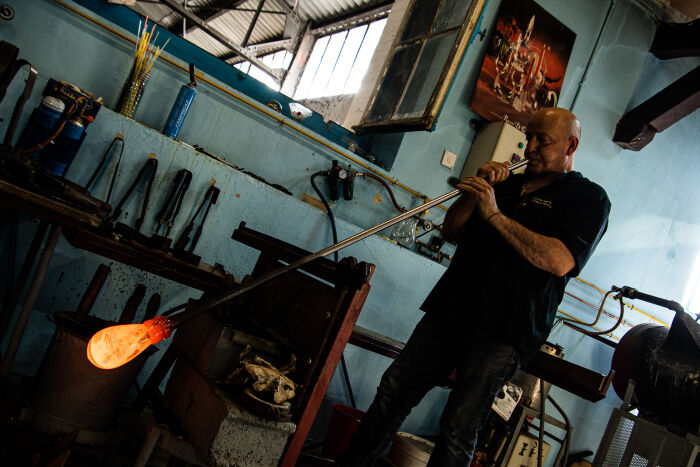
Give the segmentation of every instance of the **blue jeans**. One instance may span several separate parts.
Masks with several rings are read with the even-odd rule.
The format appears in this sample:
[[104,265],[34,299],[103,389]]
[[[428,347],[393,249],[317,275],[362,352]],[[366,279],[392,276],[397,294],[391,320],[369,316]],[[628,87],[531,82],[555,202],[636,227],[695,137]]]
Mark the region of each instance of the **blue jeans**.
[[346,450],[337,460],[338,465],[349,467],[372,466],[390,442],[405,418],[431,388],[445,381],[452,371],[456,369],[457,379],[442,414],[440,424],[441,431],[428,466],[468,466],[473,455],[478,432],[485,424],[493,399],[501,387],[514,374],[519,362],[519,355],[512,346],[473,335],[450,320],[427,313],[416,327],[405,348],[383,375],[374,400]]

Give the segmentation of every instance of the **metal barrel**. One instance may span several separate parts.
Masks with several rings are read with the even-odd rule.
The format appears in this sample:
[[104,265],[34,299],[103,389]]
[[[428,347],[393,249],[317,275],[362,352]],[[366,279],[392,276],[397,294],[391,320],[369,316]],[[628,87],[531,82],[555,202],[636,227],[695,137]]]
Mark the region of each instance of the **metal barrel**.
[[114,418],[124,396],[143,366],[147,358],[153,351],[145,352],[127,364],[114,370],[102,370],[92,365],[87,358],[87,343],[94,330],[115,324],[92,316],[78,316],[73,313],[59,312],[54,315],[57,328],[47,351],[35,403],[33,422],[36,428],[51,435],[71,432],[77,428],[81,429],[76,441],[81,443],[96,445],[107,443],[115,434]]

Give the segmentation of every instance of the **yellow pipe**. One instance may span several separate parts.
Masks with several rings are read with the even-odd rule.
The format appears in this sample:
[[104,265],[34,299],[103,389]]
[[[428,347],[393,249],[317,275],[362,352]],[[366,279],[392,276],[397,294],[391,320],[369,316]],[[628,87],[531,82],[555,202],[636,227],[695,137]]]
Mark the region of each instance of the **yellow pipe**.
[[[240,101],[258,110],[320,144],[369,171],[377,175],[417,197],[427,202],[430,198],[406,186],[353,157],[348,155],[330,144],[313,135],[307,131],[292,124],[285,118],[278,115],[270,111],[265,107],[234,93],[205,77],[200,76],[199,79]],[[75,13],[93,23],[136,45],[136,41],[130,37],[71,6],[60,0],[51,0],[54,2]],[[163,60],[180,69],[189,72],[188,68],[178,63],[173,60],[161,55]],[[446,211],[448,208],[442,205],[437,206]]]
[[[623,301],[623,304],[629,308],[665,326],[666,327],[670,327],[670,325],[639,309]],[[601,293],[605,294],[606,292],[596,286],[595,285],[584,280],[579,277],[574,278],[580,282],[585,284],[593,288]]]
[[[557,310],[557,312],[562,314],[570,318],[568,321],[574,321],[581,324],[585,324],[583,321],[571,315],[566,313],[561,310]],[[606,334],[610,337],[615,340],[619,341],[621,339],[612,334]],[[598,331],[603,331],[599,328],[592,325],[593,329],[594,329]]]

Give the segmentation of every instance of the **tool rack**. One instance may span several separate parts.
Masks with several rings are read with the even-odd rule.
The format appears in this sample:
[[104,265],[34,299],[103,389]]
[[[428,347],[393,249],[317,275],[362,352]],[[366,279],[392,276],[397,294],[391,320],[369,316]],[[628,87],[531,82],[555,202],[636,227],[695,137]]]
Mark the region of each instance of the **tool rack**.
[[167,252],[159,250],[121,243],[98,232],[98,228],[101,222],[99,218],[69,205],[22,188],[0,179],[0,204],[11,209],[25,212],[39,219],[61,227],[63,235],[73,247],[86,250],[104,257],[154,274],[203,291],[214,291],[232,287],[237,283],[229,273],[202,262],[197,266],[181,260]]
[[[46,273],[58,239],[61,233],[73,247],[83,249],[123,264],[137,268],[208,293],[220,292],[235,287],[239,282],[223,269],[201,262],[196,266],[180,259],[167,252],[118,242],[99,231],[101,220],[98,216],[89,213],[68,204],[25,189],[0,178],[0,205],[19,212],[25,212],[41,221],[25,259],[23,267],[13,288],[16,292],[24,289],[34,262],[38,262],[0,368],[0,376],[8,376],[15,356]],[[48,239],[40,256],[38,250],[49,227]],[[12,303],[7,313],[12,313],[17,303]]]

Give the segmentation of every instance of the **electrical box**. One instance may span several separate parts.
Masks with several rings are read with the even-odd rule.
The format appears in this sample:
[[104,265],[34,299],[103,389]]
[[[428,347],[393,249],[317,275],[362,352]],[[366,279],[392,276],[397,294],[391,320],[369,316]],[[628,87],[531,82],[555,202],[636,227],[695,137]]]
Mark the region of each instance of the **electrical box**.
[[[484,126],[477,135],[472,145],[461,174],[461,178],[476,175],[477,169],[490,160],[501,162],[516,162],[523,159],[527,142],[525,134],[511,125],[505,122],[493,122]],[[524,167],[515,171],[515,173],[521,173],[525,171]]]

